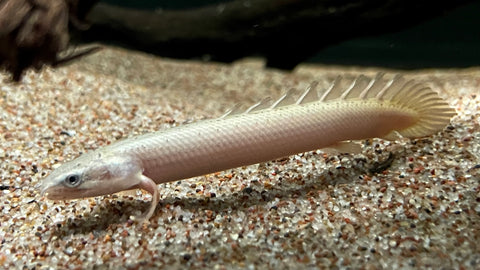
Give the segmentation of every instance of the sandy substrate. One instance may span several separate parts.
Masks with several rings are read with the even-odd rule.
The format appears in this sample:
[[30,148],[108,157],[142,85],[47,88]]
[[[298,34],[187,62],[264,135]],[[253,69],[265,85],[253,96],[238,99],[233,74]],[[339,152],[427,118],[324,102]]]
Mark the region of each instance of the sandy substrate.
[[[409,72],[406,76],[430,81],[459,113],[444,131],[426,138],[396,142],[374,140],[365,146],[362,154],[333,155],[315,151],[269,162],[160,185],[161,201],[148,226],[134,222],[129,217],[139,215],[149,207],[150,194],[140,192],[70,201],[50,201],[40,197],[37,186],[45,175],[65,161],[124,137],[170,127],[194,120],[216,117],[239,102],[250,105],[267,96],[278,97],[292,86],[302,90],[315,79],[325,86],[341,73],[373,75],[379,70],[323,66],[302,66],[292,73],[264,69],[262,60],[244,60],[231,65],[167,60],[112,48],[108,48],[67,67],[28,73],[19,84],[10,83],[5,74],[0,74],[0,266],[33,269],[99,269],[178,268],[185,266],[213,269],[242,268],[257,269],[308,268],[413,268],[418,267],[479,269],[480,263],[480,68],[461,70],[433,70]],[[390,153],[394,153],[391,166],[371,175],[368,170],[388,159]],[[389,74],[397,71],[383,70]]]

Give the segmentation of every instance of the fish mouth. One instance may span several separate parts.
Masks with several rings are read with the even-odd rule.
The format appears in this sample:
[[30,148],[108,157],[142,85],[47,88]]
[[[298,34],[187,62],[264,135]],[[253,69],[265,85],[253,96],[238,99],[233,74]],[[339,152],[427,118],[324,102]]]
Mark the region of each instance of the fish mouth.
[[56,199],[54,194],[56,193],[51,191],[54,191],[54,187],[53,189],[52,187],[47,185],[47,186],[42,187],[41,191],[40,192],[40,196],[45,197],[48,199],[52,199],[54,200]]
[[40,193],[42,197],[43,196],[50,200],[60,200],[71,199],[68,195],[67,197],[67,193],[63,192],[66,190],[63,188],[54,187],[50,186],[43,187]]
[[51,176],[47,176],[43,181],[40,186],[40,195],[41,197],[45,197],[48,199],[54,200],[61,199],[58,197],[62,197],[65,196],[65,191],[63,187],[58,185]]
[[40,196],[43,197],[47,194],[47,196],[48,198],[48,194],[47,193],[50,188],[50,185],[49,185],[45,183],[43,183],[40,187]]
[[[40,195],[45,197],[50,200],[66,200],[79,199],[83,198],[96,196],[96,194],[92,195],[90,190],[84,189],[79,189],[73,190],[69,188],[63,186],[51,185],[46,185],[40,190]],[[103,192],[102,194],[99,195],[103,195]]]
[[41,186],[40,191],[40,196],[45,197],[48,199],[53,200],[58,200],[65,199],[68,192],[65,187],[58,186],[54,184],[49,181],[45,181]]

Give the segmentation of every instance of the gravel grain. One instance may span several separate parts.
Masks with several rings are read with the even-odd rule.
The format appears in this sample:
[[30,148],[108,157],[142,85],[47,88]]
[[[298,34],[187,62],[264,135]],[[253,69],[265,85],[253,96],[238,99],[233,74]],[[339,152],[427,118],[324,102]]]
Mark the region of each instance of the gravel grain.
[[[480,262],[480,68],[457,70],[421,70],[405,73],[405,76],[430,81],[459,113],[444,131],[426,138],[391,142],[377,139],[366,141],[362,154],[330,154],[318,150],[268,162],[160,185],[161,201],[149,225],[135,223],[131,217],[140,214],[148,208],[149,194],[140,191],[72,201],[50,201],[40,197],[37,186],[43,177],[66,160],[125,137],[171,127],[200,119],[218,117],[227,109],[240,102],[248,106],[266,96],[277,97],[290,88],[303,89],[315,79],[326,86],[338,74],[374,74],[378,69],[304,65],[289,73],[265,69],[262,60],[244,60],[229,65],[223,64],[168,60],[108,47],[67,67],[27,73],[19,84],[12,83],[5,74],[0,74],[0,264],[5,268],[28,269],[136,269],[192,267],[214,269],[246,268],[251,269],[322,268],[406,269],[410,268],[479,269]],[[388,76],[398,71],[384,70]]]

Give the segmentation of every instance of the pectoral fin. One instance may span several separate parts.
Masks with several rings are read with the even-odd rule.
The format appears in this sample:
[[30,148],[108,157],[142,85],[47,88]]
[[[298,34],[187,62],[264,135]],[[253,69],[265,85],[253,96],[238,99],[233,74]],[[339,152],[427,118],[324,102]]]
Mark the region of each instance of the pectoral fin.
[[142,215],[141,219],[145,220],[143,221],[148,221],[152,216],[154,212],[159,201],[159,194],[157,186],[155,182],[151,179],[143,175],[140,175],[141,180],[139,184],[138,183],[138,188],[142,189],[152,194],[152,201],[150,207],[147,212]]

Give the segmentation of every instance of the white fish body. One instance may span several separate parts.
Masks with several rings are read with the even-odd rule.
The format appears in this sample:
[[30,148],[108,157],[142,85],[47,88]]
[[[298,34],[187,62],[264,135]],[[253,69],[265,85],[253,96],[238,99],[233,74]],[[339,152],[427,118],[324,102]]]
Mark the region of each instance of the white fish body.
[[82,155],[76,159],[62,165],[43,180],[42,194],[46,194],[49,199],[70,199],[103,195],[131,189],[140,188],[152,193],[153,203],[144,218],[149,219],[153,213],[159,198],[156,184],[187,178],[266,161],[298,153],[332,146],[345,140],[357,140],[377,137],[389,139],[396,133],[409,138],[428,136],[442,130],[448,123],[455,112],[438,94],[425,84],[398,76],[390,80],[383,79],[381,74],[373,79],[361,76],[352,81],[339,78],[327,89],[318,94],[313,84],[294,104],[285,104],[289,94],[283,96],[269,108],[258,110],[264,103],[255,104],[245,113],[225,116],[217,119],[206,120],[118,141],[110,145]]

